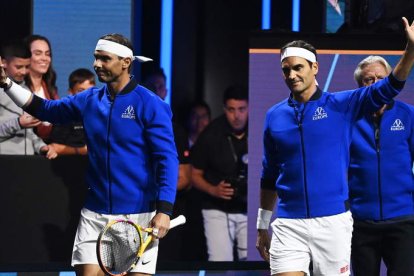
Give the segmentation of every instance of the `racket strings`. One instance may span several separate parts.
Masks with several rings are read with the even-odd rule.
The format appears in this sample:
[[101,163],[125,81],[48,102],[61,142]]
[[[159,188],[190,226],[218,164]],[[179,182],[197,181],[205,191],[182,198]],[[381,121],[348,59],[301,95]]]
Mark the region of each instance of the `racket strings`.
[[117,274],[128,270],[137,262],[137,253],[141,243],[140,233],[138,231],[133,225],[125,221],[121,221],[114,224],[105,231],[102,238],[100,254],[103,265],[112,273]]

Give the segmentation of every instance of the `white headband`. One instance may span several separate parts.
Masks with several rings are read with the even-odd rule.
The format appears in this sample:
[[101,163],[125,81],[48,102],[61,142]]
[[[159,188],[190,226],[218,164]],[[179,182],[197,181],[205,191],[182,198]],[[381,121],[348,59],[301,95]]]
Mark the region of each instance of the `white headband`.
[[112,53],[121,57],[129,57],[133,59],[131,60],[138,60],[139,62],[143,62],[152,61],[152,59],[147,57],[141,56],[134,56],[132,50],[129,48],[125,46],[115,42],[107,40],[101,39],[97,41],[97,44],[95,49],[96,51],[100,50]]
[[293,57],[291,56],[299,57],[303,58],[311,62],[316,62],[316,58],[315,54],[308,50],[303,48],[297,47],[287,47],[283,52],[281,56],[281,62],[287,57]]

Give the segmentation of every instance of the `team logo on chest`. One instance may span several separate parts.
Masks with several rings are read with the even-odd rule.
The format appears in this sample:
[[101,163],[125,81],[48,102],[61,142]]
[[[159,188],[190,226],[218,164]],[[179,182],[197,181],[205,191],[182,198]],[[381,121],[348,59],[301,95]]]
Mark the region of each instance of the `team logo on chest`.
[[122,114],[121,117],[127,119],[135,119],[135,113],[134,109],[132,105],[129,105]]
[[400,119],[396,119],[392,125],[391,127],[391,131],[401,131],[405,129],[403,124],[401,120]]
[[321,107],[317,107],[317,109],[316,109],[314,114],[312,118],[314,120],[320,120],[328,117],[328,115],[325,110]]

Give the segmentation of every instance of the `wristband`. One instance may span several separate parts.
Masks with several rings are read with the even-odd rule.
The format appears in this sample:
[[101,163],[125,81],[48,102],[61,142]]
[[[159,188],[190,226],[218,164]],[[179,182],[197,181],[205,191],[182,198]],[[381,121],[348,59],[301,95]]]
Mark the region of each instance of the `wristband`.
[[273,212],[273,211],[268,210],[260,208],[258,209],[257,224],[257,229],[263,229],[268,230]]
[[9,82],[10,80],[10,85],[4,89],[5,92],[12,100],[17,106],[22,107],[26,105],[28,103],[32,96],[32,94],[33,93],[19,85],[15,84],[8,78]]

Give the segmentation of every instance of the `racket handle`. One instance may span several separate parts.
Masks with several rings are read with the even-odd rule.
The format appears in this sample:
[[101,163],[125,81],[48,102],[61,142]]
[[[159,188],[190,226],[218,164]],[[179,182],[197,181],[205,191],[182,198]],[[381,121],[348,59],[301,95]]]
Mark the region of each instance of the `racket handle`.
[[178,217],[170,221],[170,229],[174,228],[175,227],[183,224],[186,223],[186,219],[184,215],[179,215]]

